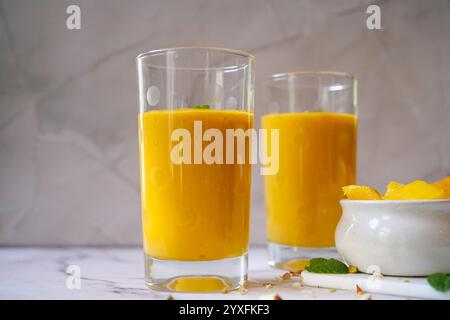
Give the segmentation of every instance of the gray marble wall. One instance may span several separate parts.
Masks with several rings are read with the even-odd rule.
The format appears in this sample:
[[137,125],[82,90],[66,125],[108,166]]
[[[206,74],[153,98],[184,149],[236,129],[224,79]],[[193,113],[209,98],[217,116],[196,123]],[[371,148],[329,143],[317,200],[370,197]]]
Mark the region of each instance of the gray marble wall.
[[[450,172],[450,2],[446,0],[351,1],[347,0],[222,0],[145,1],[141,0],[0,0],[0,244],[74,244],[136,244],[141,240],[137,137],[137,94],[135,55],[151,49],[185,45],[211,45],[241,49],[257,56],[257,109],[261,104],[261,78],[272,73],[302,69],[332,69],[354,73],[359,79],[359,103],[360,111],[358,175],[359,183],[381,187],[390,180],[436,179]],[[261,243],[265,240],[262,178],[255,174],[252,204],[252,241]],[[366,7],[373,2],[381,6],[382,31],[366,29]],[[71,4],[79,4],[81,8],[81,30],[66,30],[66,7]]]

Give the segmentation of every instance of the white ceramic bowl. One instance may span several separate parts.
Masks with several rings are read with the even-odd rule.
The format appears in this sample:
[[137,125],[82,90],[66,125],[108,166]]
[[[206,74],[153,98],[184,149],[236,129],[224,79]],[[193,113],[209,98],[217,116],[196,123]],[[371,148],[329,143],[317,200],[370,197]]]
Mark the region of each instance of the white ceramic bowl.
[[385,275],[406,276],[426,276],[439,271],[450,275],[450,199],[448,200],[415,200],[411,201],[389,200],[370,201],[366,200],[341,200],[343,213],[336,230],[335,237],[337,249],[347,263],[356,266],[360,271],[370,273],[379,272]]

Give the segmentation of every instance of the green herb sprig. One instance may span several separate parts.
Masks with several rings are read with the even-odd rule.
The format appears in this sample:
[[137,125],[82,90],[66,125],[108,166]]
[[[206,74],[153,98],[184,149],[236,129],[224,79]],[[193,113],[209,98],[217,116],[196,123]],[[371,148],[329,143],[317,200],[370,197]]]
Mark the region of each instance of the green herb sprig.
[[208,104],[204,104],[202,105],[196,105],[192,108],[195,109],[210,109],[210,106]]
[[347,265],[340,261],[336,259],[332,258],[328,259],[322,258],[314,258],[309,261],[309,266],[305,268],[306,271],[314,273],[320,273],[341,274],[345,274],[349,273],[349,269]]
[[440,292],[446,293],[446,292],[450,291],[450,275],[446,275],[442,273],[437,273],[430,275],[427,279],[428,283],[436,290]]

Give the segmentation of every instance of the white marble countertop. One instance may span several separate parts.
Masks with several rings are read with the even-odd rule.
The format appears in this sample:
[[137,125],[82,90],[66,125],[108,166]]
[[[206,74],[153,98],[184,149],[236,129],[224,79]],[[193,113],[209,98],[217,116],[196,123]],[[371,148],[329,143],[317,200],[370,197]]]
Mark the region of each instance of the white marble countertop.
[[[116,248],[54,248],[4,247],[0,250],[0,299],[167,299],[169,294],[148,290],[144,283],[143,276],[143,256],[141,248],[134,247]],[[362,299],[353,291],[338,290],[333,292],[327,289],[304,287],[299,287],[296,280],[277,280],[285,272],[269,268],[266,262],[267,258],[265,247],[251,247],[249,254],[249,287],[247,293],[232,292],[227,294],[190,294],[176,293],[171,295],[176,299],[258,299],[263,296],[278,294],[284,299]],[[69,265],[76,265],[80,267],[81,275],[81,289],[68,289],[66,283],[69,275],[66,271]],[[371,299],[406,299],[402,297],[373,294]],[[266,288],[261,284],[267,282],[273,283],[273,288]]]

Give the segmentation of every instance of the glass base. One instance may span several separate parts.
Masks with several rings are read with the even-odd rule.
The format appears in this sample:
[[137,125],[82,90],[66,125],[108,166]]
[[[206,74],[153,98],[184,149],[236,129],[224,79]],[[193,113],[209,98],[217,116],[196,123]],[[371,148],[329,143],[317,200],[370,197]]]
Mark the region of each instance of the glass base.
[[337,254],[336,247],[323,247],[313,248],[292,246],[274,243],[275,242],[268,242],[268,253],[269,259],[268,263],[271,267],[285,270],[296,271],[302,270],[306,264],[310,259],[319,257],[326,258],[335,258]]
[[247,279],[248,261],[248,254],[236,257],[218,260],[198,261],[160,260],[144,254],[145,264],[145,282],[150,289],[169,292],[189,292],[194,293],[209,292],[219,292],[236,289],[245,283]]

